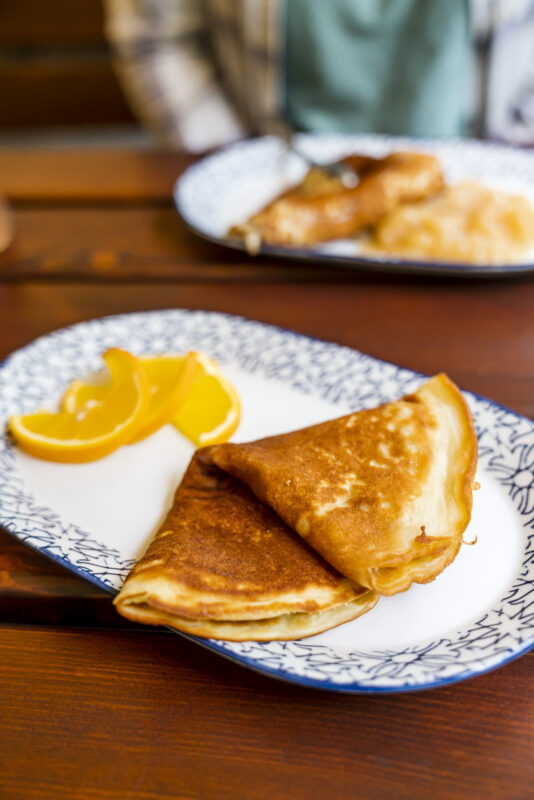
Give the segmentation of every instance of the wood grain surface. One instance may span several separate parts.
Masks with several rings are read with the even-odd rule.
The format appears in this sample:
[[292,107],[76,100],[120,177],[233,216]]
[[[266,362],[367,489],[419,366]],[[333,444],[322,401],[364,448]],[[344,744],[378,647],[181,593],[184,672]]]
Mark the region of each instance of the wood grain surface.
[[[534,764],[534,657],[533,653],[497,671],[464,683],[426,693],[372,697],[317,692],[259,676],[222,659],[174,634],[126,628],[105,594],[0,531],[0,798],[8,800],[158,800],[162,798],[257,799],[417,798],[527,800],[533,796]],[[0,151],[0,180],[15,204],[16,240],[0,258],[0,357],[57,328],[90,318],[131,311],[182,307],[235,313],[337,342],[428,374],[445,370],[463,387],[487,396],[529,417],[534,417],[534,279],[473,281],[377,274],[248,257],[195,239],[178,220],[169,202],[175,176],[191,159],[171,154],[111,151],[56,152]]]
[[5,148],[0,150],[0,189],[12,200],[27,203],[49,204],[54,206],[66,203],[92,204],[96,201],[109,206],[115,203],[129,204],[152,202],[170,203],[173,184],[185,167],[193,162],[193,158],[183,154],[110,148],[92,150],[37,148],[28,149]]
[[290,282],[355,283],[369,282],[382,286],[406,285],[425,285],[438,292],[443,287],[455,287],[460,296],[465,291],[470,297],[473,291],[500,291],[499,287],[534,285],[534,276],[530,275],[482,280],[408,276],[394,273],[379,273],[369,270],[263,256],[252,257],[245,253],[206,241],[190,231],[172,206],[170,200],[125,206],[120,200],[121,183],[112,189],[120,199],[114,204],[106,204],[94,197],[91,205],[51,204],[46,201],[19,199],[13,211],[16,237],[9,250],[0,254],[0,281],[23,280],[38,278],[89,281],[159,281]]
[[16,284],[0,283],[0,354],[5,355],[42,334],[85,319],[128,311],[179,307],[223,311],[298,330],[303,333],[353,347],[374,356],[429,374],[445,371],[464,388],[488,396],[522,414],[534,417],[534,377],[532,366],[534,351],[534,332],[531,317],[534,283],[456,284],[440,281],[374,278],[356,276],[343,283],[330,285],[311,283],[267,283],[262,285],[215,281],[200,283],[188,281],[163,284],[148,282],[114,284],[31,281]]
[[113,69],[110,48],[105,38],[103,0],[76,0],[74,14],[72,3],[67,0],[19,0],[11,2],[4,0],[0,5],[0,93],[2,100],[0,107],[0,125],[4,128],[95,124],[100,126],[111,123],[133,123],[133,116],[126,102]]
[[0,59],[0,91],[2,98],[0,109],[0,125],[4,128],[18,128],[30,126],[46,126],[133,123],[133,116],[125,100],[113,70],[109,54],[105,51],[68,50],[64,51],[44,51],[38,56],[32,50],[28,58]]
[[0,4],[2,23],[0,27],[0,44],[1,48],[14,47],[20,48],[42,46],[103,44],[104,40],[102,0],[76,0],[76,14],[72,13],[72,0],[41,0],[38,4],[33,0],[17,0],[13,2],[3,0]]
[[534,694],[521,688],[532,683],[534,655],[529,655],[498,673],[427,693],[368,697],[319,692],[265,678],[222,659],[172,633],[111,632],[27,629],[3,628],[0,680],[10,690],[0,698],[3,726],[11,732],[2,743],[2,756],[9,768],[0,772],[0,793],[3,799],[53,797],[59,800],[213,798],[220,800],[291,800],[295,797],[325,799],[354,797],[381,800],[388,798],[530,798],[534,772],[531,745],[534,729]]
[[146,280],[157,281],[207,280],[238,281],[287,281],[308,279],[322,282],[347,278],[348,270],[283,260],[256,258],[200,239],[190,232],[172,208],[149,205],[130,208],[118,207],[64,208],[59,214],[57,208],[16,207],[14,213],[17,237],[9,250],[0,255],[0,280],[24,280],[36,278],[102,281]]

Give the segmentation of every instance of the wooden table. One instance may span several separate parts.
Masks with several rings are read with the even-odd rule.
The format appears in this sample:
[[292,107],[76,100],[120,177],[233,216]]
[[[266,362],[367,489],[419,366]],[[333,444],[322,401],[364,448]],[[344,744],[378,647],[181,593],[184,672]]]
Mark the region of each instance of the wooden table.
[[[375,697],[332,694],[295,687],[252,673],[170,633],[137,629],[114,614],[107,596],[0,532],[0,798],[155,800],[161,798],[259,799],[332,798],[530,798],[534,796],[534,653],[497,671],[459,685],[423,693]],[[17,240],[0,258],[0,356],[56,328],[96,316],[134,310],[185,307],[233,312],[339,342],[426,373],[445,370],[461,385],[534,418],[534,278],[476,281],[384,275],[247,257],[198,240],[186,230],[172,209],[169,189],[190,159],[174,154],[131,152],[26,152],[0,152],[0,180],[16,211]]]

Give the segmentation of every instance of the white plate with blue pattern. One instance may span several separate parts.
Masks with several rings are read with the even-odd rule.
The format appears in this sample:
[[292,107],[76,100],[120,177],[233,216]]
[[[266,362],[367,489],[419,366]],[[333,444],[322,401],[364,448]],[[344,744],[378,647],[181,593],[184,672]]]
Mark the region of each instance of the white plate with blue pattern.
[[[534,645],[534,423],[486,399],[467,394],[479,435],[479,491],[475,493],[473,516],[465,537],[477,545],[463,546],[455,562],[430,585],[413,587],[404,594],[381,599],[375,609],[361,618],[311,638],[295,642],[235,643],[196,640],[214,651],[255,670],[304,685],[333,690],[377,693],[431,688],[465,679],[504,664]],[[53,406],[71,380],[100,368],[100,353],[114,345],[138,354],[198,349],[217,359],[240,393],[244,417],[233,439],[243,441],[294,429],[399,397],[417,387],[423,376],[350,349],[245,319],[212,312],[173,310],[123,315],[93,320],[44,336],[11,355],[0,367],[0,417],[4,428],[8,415]],[[0,440],[0,523],[17,538],[113,594],[119,589],[131,565],[141,555],[163,517],[191,455],[193,447],[169,425],[142,442],[122,448],[101,461],[79,465],[57,464],[37,460],[19,451],[5,433]]]
[[[301,180],[307,170],[306,163],[275,137],[263,137],[237,143],[203,159],[189,168],[177,181],[174,190],[175,206],[189,228],[204,238],[234,249],[246,249],[241,241],[226,234],[233,225],[242,223],[283,191]],[[424,140],[378,135],[300,134],[294,138],[299,150],[318,162],[330,162],[353,153],[361,153],[381,157],[395,150],[409,150],[434,154],[440,159],[447,183],[473,179],[495,189],[525,196],[534,207],[534,153],[527,150],[463,139]],[[260,253],[291,259],[370,270],[464,277],[502,277],[534,271],[534,252],[529,252],[520,262],[499,264],[462,264],[366,255],[362,250],[361,241],[354,237],[305,248],[261,245]]]

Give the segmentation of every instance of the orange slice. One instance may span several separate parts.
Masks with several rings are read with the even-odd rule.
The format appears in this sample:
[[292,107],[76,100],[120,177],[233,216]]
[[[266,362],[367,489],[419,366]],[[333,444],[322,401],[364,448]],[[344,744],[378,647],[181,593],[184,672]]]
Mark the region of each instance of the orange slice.
[[236,429],[239,423],[241,414],[239,398],[233,386],[221,373],[216,363],[201,353],[196,353],[196,362],[193,374],[189,379],[190,385],[184,400],[173,419],[173,423],[178,430],[198,446],[205,446],[226,441]]
[[[196,356],[193,352],[185,356],[176,354],[148,355],[138,357],[138,361],[143,365],[150,389],[150,406],[139,428],[129,443],[137,442],[147,437],[164,425],[170,422],[184,399],[195,373]],[[100,375],[96,374],[89,382],[75,381],[69,386],[62,400],[63,409],[72,413],[92,407],[102,402],[106,390],[102,388]]]
[[151,406],[140,429],[131,441],[133,443],[145,438],[157,430],[163,425],[171,422],[184,400],[196,373],[196,354],[191,352],[186,355],[166,355],[144,356],[140,358],[149,382],[151,393]]
[[[68,401],[62,402],[62,410],[57,413],[42,410],[32,414],[13,416],[9,419],[9,429],[20,447],[31,455],[47,460],[59,462],[86,462],[102,458],[130,440],[139,429],[150,406],[150,391],[142,364],[128,352],[115,348],[107,351],[103,356],[107,369],[106,373],[99,374],[96,395],[94,386],[87,390],[84,403],[75,408],[70,406]],[[76,392],[80,399],[84,393],[83,387],[88,385],[75,380]]]

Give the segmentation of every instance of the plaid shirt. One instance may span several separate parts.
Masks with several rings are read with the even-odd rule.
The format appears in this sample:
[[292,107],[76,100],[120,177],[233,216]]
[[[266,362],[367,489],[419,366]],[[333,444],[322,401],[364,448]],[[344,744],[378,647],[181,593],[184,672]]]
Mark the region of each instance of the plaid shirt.
[[[107,32],[114,49],[116,66],[121,83],[135,113],[153,132],[161,144],[193,151],[203,151],[248,135],[271,132],[287,122],[283,118],[284,6],[289,0],[106,0]],[[534,143],[534,0],[470,0],[471,18],[476,57],[471,126],[474,133],[522,143]]]

